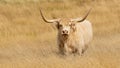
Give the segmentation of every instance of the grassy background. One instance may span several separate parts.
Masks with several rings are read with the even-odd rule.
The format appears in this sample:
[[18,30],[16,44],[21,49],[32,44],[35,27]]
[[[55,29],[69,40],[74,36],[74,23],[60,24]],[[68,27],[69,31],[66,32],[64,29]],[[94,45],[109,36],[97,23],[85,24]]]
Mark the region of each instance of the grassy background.
[[[99,0],[101,1],[95,0],[0,0],[0,68],[120,68],[120,39],[120,1],[118,0]],[[59,17],[63,18],[68,17],[73,18],[82,17],[88,10],[88,9],[92,7],[92,11],[88,17],[87,19],[92,23],[93,27],[94,37],[92,43],[86,53],[81,57],[77,56],[63,57],[60,55],[58,53],[56,42],[56,35],[57,31],[54,27],[54,24],[48,24],[44,22],[41,18],[39,11],[40,6],[41,7],[44,14],[48,19],[51,19],[56,17],[59,18]]]

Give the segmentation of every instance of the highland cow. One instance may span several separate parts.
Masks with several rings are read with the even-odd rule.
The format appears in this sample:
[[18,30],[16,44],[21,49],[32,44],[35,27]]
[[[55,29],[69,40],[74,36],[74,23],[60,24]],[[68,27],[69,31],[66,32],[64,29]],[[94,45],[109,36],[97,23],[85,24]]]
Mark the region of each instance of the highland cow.
[[91,8],[83,18],[70,19],[66,18],[60,19],[47,20],[44,16],[41,10],[40,11],[42,18],[45,22],[50,23],[55,23],[58,30],[57,38],[57,42],[59,49],[60,53],[65,54],[63,55],[76,54],[82,55],[88,46],[90,42],[92,39],[93,32],[92,31],[92,26],[90,22],[86,20],[85,20],[89,14],[91,10]]

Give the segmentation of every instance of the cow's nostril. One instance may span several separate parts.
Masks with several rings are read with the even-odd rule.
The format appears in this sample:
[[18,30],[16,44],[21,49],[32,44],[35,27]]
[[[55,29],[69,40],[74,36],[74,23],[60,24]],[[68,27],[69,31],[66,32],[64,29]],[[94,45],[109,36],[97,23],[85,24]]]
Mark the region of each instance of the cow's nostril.
[[68,32],[69,31],[65,30],[61,32],[64,34],[67,34]]

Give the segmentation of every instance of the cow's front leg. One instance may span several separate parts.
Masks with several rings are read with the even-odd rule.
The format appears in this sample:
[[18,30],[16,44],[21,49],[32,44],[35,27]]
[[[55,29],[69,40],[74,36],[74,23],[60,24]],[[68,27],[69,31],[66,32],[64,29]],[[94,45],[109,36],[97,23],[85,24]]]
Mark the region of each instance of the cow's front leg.
[[65,56],[69,55],[69,49],[66,43],[64,46],[64,55],[67,55]]
[[59,45],[59,52],[62,54],[64,54],[64,45],[60,44],[62,45]]

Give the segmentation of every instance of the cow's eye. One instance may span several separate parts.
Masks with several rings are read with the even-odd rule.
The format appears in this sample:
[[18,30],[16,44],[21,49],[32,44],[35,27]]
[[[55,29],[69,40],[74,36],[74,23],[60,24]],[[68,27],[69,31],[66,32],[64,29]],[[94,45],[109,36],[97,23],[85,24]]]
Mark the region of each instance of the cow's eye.
[[59,23],[59,27],[62,27],[61,23],[60,25]]

